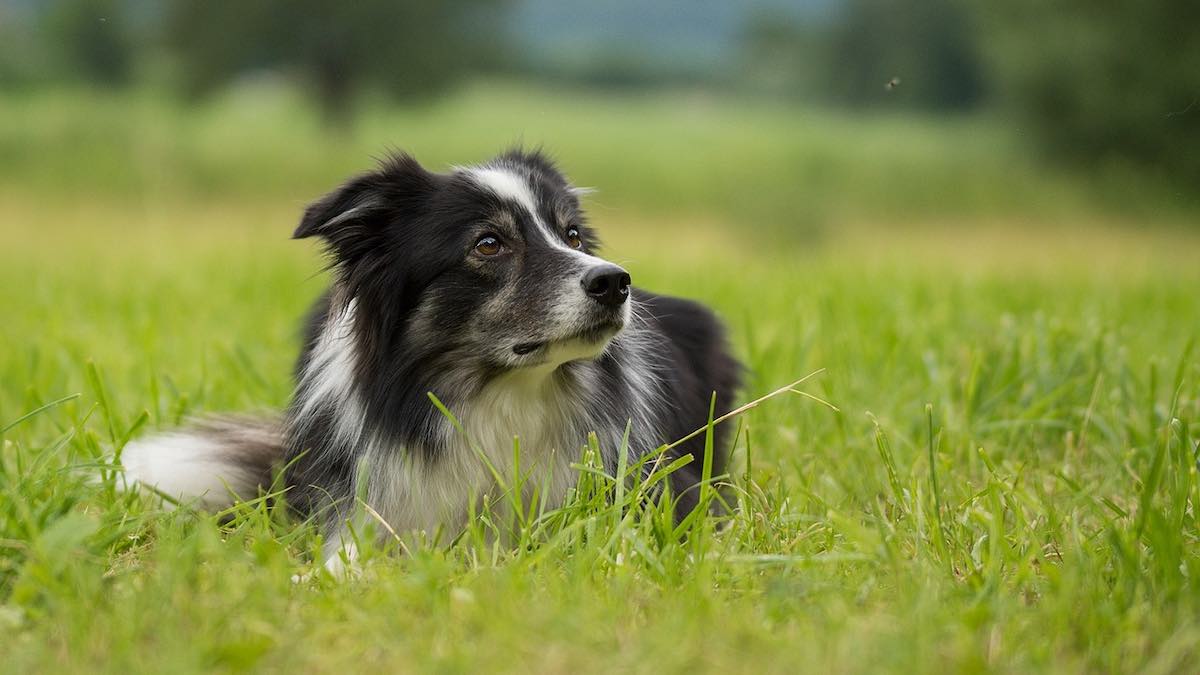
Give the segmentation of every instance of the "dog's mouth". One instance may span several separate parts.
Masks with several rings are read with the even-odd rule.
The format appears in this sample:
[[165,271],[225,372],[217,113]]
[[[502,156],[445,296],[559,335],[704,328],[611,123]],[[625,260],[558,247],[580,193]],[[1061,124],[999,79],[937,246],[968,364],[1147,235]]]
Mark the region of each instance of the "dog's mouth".
[[545,346],[547,344],[544,340],[539,342],[535,342],[519,343],[513,347],[513,352],[517,355],[522,356],[530,354]]
[[623,328],[623,322],[604,322],[570,335],[552,340],[533,341],[517,343],[512,348],[512,352],[518,356],[526,356],[536,353],[556,344],[577,343],[588,345],[596,345],[610,339]]

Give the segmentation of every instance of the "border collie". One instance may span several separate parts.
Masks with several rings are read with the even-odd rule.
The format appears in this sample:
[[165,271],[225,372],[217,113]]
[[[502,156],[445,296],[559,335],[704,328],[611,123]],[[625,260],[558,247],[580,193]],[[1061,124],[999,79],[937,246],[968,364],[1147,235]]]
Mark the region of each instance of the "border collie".
[[[543,153],[512,150],[484,164],[440,173],[428,171],[406,154],[391,156],[374,171],[359,175],[307,208],[293,238],[320,237],[327,249],[333,281],[311,311],[295,373],[295,398],[280,421],[224,418],[128,444],[121,457],[127,479],[217,510],[270,484],[273,470],[283,465],[288,505],[303,515],[319,515],[326,535],[325,563],[333,571],[354,558],[352,505],[359,497],[396,533],[429,533],[466,526],[478,498],[495,486],[493,475],[512,476],[515,437],[519,439],[521,472],[528,471],[543,503],[559,506],[578,477],[574,468],[591,432],[597,435],[604,467],[615,476],[620,448],[627,448],[629,464],[706,424],[714,394],[717,416],[731,408],[741,368],[729,352],[719,320],[702,305],[633,288],[627,271],[597,256],[598,239],[580,209],[580,193]],[[691,455],[694,460],[669,477],[677,518],[695,508],[705,443],[701,435],[670,449],[665,461]],[[716,428],[712,476],[725,471],[727,434]],[[432,403],[430,392],[452,413],[460,429]]]

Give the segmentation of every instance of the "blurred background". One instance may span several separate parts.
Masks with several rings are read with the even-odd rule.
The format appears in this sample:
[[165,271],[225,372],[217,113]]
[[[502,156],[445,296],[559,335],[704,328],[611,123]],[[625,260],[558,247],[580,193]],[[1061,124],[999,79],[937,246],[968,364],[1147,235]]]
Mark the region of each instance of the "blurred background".
[[2,0],[0,8],[0,184],[10,224],[28,202],[52,195],[57,205],[100,199],[147,210],[181,201],[309,200],[390,147],[410,150],[434,169],[479,160],[510,144],[545,145],[578,182],[599,188],[598,207],[641,217],[726,225],[812,242],[856,222],[905,226],[1002,220],[1011,225],[1068,221],[1128,225],[1200,223],[1200,4],[1187,0],[1116,3],[942,0],[559,1],[555,0],[369,0],[339,4],[319,0],[219,2],[200,0]]

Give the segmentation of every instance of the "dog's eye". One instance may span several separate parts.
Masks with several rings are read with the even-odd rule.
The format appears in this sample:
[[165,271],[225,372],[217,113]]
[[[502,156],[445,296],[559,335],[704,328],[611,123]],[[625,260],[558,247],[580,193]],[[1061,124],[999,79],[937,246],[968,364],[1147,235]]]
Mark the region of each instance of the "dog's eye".
[[486,256],[494,256],[500,254],[505,248],[498,238],[492,235],[484,235],[475,243],[474,250],[481,255]]
[[568,245],[576,249],[580,249],[582,246],[582,240],[579,232],[577,228],[572,228],[567,231],[566,238]]

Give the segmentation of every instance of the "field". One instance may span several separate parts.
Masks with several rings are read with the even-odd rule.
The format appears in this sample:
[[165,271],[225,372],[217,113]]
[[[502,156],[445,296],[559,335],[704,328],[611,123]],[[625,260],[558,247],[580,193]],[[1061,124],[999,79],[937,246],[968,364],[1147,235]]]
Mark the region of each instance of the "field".
[[[1199,432],[1200,410],[1200,232],[1185,201],[1104,166],[1085,179],[1042,167],[994,120],[860,117],[675,94],[623,97],[502,85],[474,86],[443,102],[405,111],[371,103],[352,135],[328,135],[288,91],[259,83],[198,107],[174,105],[152,91],[112,97],[77,90],[6,97],[0,103],[0,652],[8,672],[360,672],[1190,672],[1200,658]],[[596,500],[572,504],[509,551],[470,535],[454,546],[371,556],[358,580],[292,583],[291,576],[314,568],[314,529],[259,501],[217,517],[118,492],[98,459],[134,435],[170,428],[192,413],[278,409],[287,403],[300,313],[323,286],[318,250],[287,238],[303,205],[389,147],[406,147],[434,169],[473,161],[516,141],[546,145],[578,183],[599,189],[588,201],[611,258],[627,266],[637,285],[706,301],[724,317],[748,372],[745,402],[818,370],[801,388],[837,408],[792,393],[763,403],[736,420],[740,508],[723,528],[701,522],[683,539],[663,535],[662,523]]]

